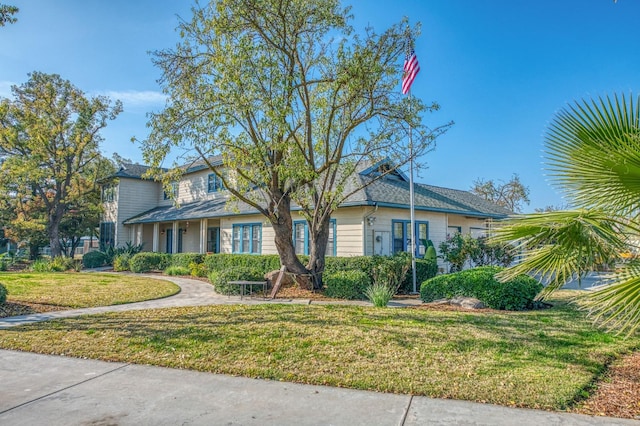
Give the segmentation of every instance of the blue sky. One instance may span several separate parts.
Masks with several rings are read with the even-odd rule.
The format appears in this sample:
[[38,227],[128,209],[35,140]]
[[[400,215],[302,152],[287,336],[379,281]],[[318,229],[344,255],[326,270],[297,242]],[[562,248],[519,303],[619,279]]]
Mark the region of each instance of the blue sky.
[[[429,166],[416,179],[420,182],[460,189],[469,189],[476,178],[507,180],[516,172],[531,190],[531,203],[525,210],[563,203],[561,195],[547,182],[542,163],[543,135],[548,124],[558,110],[575,100],[617,93],[640,94],[640,52],[637,27],[640,16],[640,1],[634,0],[541,0],[534,1],[516,0],[352,0],[351,4],[356,31],[370,25],[380,31],[408,16],[412,23],[422,22],[422,36],[416,40],[416,51],[422,68],[412,88],[413,95],[427,102],[436,101],[442,106],[440,111],[424,118],[427,125],[436,126],[453,119],[454,127],[438,140],[436,149],[423,159]],[[174,46],[178,40],[177,17],[188,18],[191,2],[156,0],[5,0],[20,8],[17,23],[0,28],[0,96],[8,98],[10,85],[28,81],[27,72],[38,71],[59,74],[90,95],[103,94],[123,100],[125,111],[103,131],[105,155],[116,152],[135,161],[142,161],[140,149],[129,141],[133,135],[142,140],[147,135],[145,112],[161,110],[164,100],[156,81],[160,75],[147,52]]]

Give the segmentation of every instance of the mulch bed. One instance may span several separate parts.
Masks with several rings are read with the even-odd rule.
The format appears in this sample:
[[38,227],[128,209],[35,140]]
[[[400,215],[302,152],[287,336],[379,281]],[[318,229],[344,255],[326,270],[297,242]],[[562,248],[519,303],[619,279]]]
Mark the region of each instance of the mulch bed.
[[604,378],[598,382],[596,391],[572,411],[583,414],[634,419],[640,419],[640,352],[636,352],[622,358],[610,366],[609,370]]

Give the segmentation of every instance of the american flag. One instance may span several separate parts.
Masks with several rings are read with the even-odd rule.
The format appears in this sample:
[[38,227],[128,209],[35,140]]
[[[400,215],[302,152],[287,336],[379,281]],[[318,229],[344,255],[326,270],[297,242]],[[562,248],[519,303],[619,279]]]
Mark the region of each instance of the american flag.
[[402,81],[402,94],[406,94],[408,93],[415,78],[420,70],[420,68],[417,57],[414,50],[412,48],[405,58],[404,67],[404,71]]

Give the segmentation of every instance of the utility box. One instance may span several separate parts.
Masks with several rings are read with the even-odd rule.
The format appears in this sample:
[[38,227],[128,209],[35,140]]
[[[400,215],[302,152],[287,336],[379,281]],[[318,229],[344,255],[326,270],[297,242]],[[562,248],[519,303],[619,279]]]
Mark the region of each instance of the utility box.
[[387,256],[391,255],[390,238],[390,231],[374,231],[374,245],[373,243],[374,250],[374,254],[377,255]]

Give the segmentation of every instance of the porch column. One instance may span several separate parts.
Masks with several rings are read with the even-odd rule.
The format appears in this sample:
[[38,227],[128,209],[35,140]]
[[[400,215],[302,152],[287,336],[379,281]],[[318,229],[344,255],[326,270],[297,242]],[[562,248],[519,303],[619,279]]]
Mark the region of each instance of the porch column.
[[153,230],[152,251],[154,252],[159,252],[159,231],[160,223],[154,223],[153,226]]
[[199,246],[201,254],[205,254],[207,250],[207,228],[208,220],[206,219],[201,219],[200,222],[200,246]]
[[178,221],[174,221],[172,225],[173,232],[172,233],[172,253],[177,253],[178,251],[178,237],[179,223]]
[[135,244],[137,244],[138,245],[143,243],[143,224],[140,224],[136,225],[137,232],[136,233],[136,239]]

